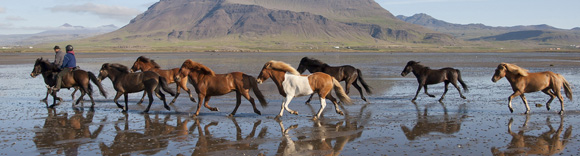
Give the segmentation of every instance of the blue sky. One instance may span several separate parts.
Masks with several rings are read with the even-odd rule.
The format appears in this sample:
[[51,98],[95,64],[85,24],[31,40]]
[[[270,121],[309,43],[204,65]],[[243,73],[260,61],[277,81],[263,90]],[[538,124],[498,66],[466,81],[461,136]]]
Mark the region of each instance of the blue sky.
[[[410,16],[416,13],[425,13],[437,18],[448,22],[461,24],[478,23],[493,26],[504,26],[527,25],[546,24],[560,28],[569,29],[580,26],[580,19],[575,17],[580,15],[580,0],[574,0],[450,0],[376,0],[381,6],[395,15],[401,15]],[[127,24],[133,18],[146,10],[151,5],[160,0],[0,0],[0,34],[24,34],[37,33],[45,30],[54,29],[66,23],[76,26],[93,27],[112,24],[121,27]]]

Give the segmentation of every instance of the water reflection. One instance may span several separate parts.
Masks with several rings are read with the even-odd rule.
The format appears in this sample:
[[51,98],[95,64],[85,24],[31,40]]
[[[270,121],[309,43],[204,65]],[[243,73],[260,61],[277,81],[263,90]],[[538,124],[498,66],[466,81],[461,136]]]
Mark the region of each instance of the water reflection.
[[[355,117],[350,117],[349,113],[345,113],[345,119],[340,120],[324,118],[312,121],[313,126],[309,127],[299,128],[299,124],[292,125],[286,128],[281,120],[277,119],[277,121],[280,127],[283,138],[279,145],[277,152],[277,155],[340,155],[342,151],[348,142],[351,142],[361,137],[365,127],[364,128],[371,116],[371,113],[364,113],[364,110],[368,104],[361,108],[359,115]],[[293,129],[294,133],[289,132]]]
[[443,115],[428,115],[428,108],[432,105],[427,105],[424,109],[422,115],[417,103],[414,103],[416,109],[417,115],[417,119],[415,124],[411,129],[404,125],[401,125],[401,128],[405,135],[408,140],[414,140],[420,137],[424,137],[428,135],[433,132],[437,132],[449,135],[459,132],[463,121],[467,116],[467,111],[466,104],[461,104],[458,108],[457,113],[450,115],[448,114],[447,109],[444,103],[440,102],[441,106],[443,107],[444,113]]
[[[184,139],[187,135],[188,130],[182,130],[187,128],[187,119],[183,121],[178,116],[177,122],[177,126],[173,126],[168,124],[172,115],[166,115],[162,121],[159,117],[159,115],[155,115],[154,121],[151,119],[149,114],[143,114],[145,125],[142,130],[145,131],[142,133],[137,131],[138,128],[129,129],[129,114],[124,112],[124,118],[119,119],[114,126],[117,133],[112,144],[108,145],[101,143],[99,145],[103,155],[119,155],[129,153],[136,153],[150,155],[156,154],[168,147],[170,136],[175,136],[174,139],[179,141]],[[122,129],[118,126],[120,122],[124,122],[124,128]]]
[[[225,155],[234,151],[242,151],[247,155],[255,155],[260,154],[259,149],[260,142],[254,140],[265,139],[267,132],[267,127],[262,127],[256,138],[255,137],[257,127],[262,123],[261,119],[253,123],[253,127],[250,133],[244,138],[242,135],[242,130],[234,117],[230,117],[235,127],[236,131],[236,140],[234,141],[228,140],[224,138],[217,137],[211,134],[210,127],[212,126],[216,126],[220,123],[216,122],[212,122],[202,127],[200,120],[198,118],[194,118],[195,120],[194,124],[189,128],[192,133],[196,130],[198,135],[198,140],[195,148],[192,155]],[[217,131],[221,132],[224,130],[219,130]]]
[[507,149],[501,150],[495,147],[491,147],[492,154],[501,156],[508,155],[552,155],[557,154],[562,152],[566,146],[568,142],[572,132],[572,126],[570,126],[564,131],[563,139],[559,138],[564,128],[564,116],[560,116],[560,123],[558,129],[556,130],[552,127],[549,116],[547,117],[545,125],[550,129],[542,133],[538,136],[530,135],[525,135],[526,131],[531,131],[527,127],[530,115],[526,115],[526,119],[521,129],[516,133],[512,131],[513,118],[510,118],[508,125],[508,132],[512,137],[511,142],[507,145]]
[[[97,129],[91,132],[89,127],[93,124],[94,110],[89,110],[83,117],[84,109],[75,109],[74,114],[69,117],[69,114],[65,113],[57,114],[55,109],[49,108],[48,111],[48,115],[45,120],[43,127],[37,129],[34,136],[33,141],[41,155],[53,154],[66,155],[78,155],[79,153],[78,149],[81,145],[93,142],[101,132],[104,125],[100,124]],[[103,119],[104,122],[106,119]]]

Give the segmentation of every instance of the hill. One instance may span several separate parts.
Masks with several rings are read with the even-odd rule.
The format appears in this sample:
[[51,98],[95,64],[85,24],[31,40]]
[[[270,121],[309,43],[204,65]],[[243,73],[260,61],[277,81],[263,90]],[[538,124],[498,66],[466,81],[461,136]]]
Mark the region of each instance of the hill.
[[116,31],[81,41],[77,44],[88,46],[98,46],[112,48],[154,49],[171,47],[181,49],[200,50],[223,49],[228,50],[293,49],[297,50],[310,49],[327,49],[333,47],[364,47],[393,46],[411,44],[454,45],[458,42],[454,37],[401,21],[372,0],[223,0],[208,1],[203,0],[161,0],[150,7],[143,13],[134,18],[129,24]]
[[68,41],[81,39],[103,34],[119,29],[119,28],[114,25],[105,25],[97,27],[92,27],[74,26],[66,23],[54,29],[44,31],[39,33],[33,34],[7,35],[0,35],[0,45],[8,47],[23,46],[27,46],[45,43],[50,43]]

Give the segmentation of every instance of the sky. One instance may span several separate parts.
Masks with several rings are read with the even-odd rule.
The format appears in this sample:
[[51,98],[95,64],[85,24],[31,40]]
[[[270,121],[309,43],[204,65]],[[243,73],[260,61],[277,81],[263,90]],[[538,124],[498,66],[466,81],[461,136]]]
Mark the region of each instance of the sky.
[[[576,17],[580,14],[580,0],[464,0],[374,0],[395,16],[400,15],[411,16],[417,13],[425,13],[435,18],[452,23],[462,24],[479,23],[491,26],[507,26],[547,24],[558,28],[569,29],[580,26],[580,18]],[[160,0],[0,0],[0,34],[31,34],[57,28],[66,23],[76,26],[95,27],[112,24],[121,27],[129,23],[129,21],[139,14],[147,10],[147,8]]]

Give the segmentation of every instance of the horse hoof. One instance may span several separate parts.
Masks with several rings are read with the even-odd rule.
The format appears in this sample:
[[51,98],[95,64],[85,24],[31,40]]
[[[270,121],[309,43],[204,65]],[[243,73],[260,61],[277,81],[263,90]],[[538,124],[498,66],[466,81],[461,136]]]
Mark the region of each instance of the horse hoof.
[[340,112],[336,112],[342,116],[344,116],[344,113],[342,111],[338,111]]
[[235,115],[233,114],[229,114],[228,117],[233,117]]
[[298,115],[298,112],[296,111],[292,112],[291,113],[291,114]]
[[564,111],[562,110],[558,113],[561,115],[565,114],[564,113]]
[[318,117],[315,116],[311,119],[314,121],[318,120]]
[[461,96],[461,98],[466,99],[466,97],[465,96]]
[[434,95],[427,95],[430,97],[434,98],[436,96]]
[[262,115],[260,111],[255,111],[256,114],[261,115]]
[[276,120],[280,120],[280,119],[282,116],[281,115],[277,115],[274,119]]
[[172,109],[168,106],[165,106],[165,108],[169,111]]

